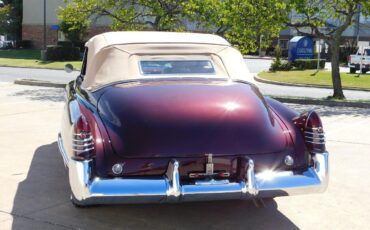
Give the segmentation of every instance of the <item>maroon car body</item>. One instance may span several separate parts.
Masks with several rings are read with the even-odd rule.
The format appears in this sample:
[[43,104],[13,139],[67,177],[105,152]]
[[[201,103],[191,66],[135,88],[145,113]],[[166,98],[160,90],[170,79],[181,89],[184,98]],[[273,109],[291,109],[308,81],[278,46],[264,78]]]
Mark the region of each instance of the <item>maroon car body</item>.
[[[173,73],[159,77],[139,78],[131,77],[120,80],[112,80],[96,86],[87,78],[89,66],[93,64],[89,47],[96,46],[101,36],[116,37],[114,41],[104,47],[125,44],[132,44],[127,48],[134,55],[135,47],[142,54],[142,45],[159,44],[153,37],[143,41],[127,41],[130,36],[137,38],[138,32],[125,32],[126,38],[120,40],[118,35],[114,33],[100,35],[88,43],[81,75],[67,86],[66,91],[67,100],[63,115],[62,126],[58,141],[65,164],[68,168],[73,202],[78,205],[111,203],[188,201],[216,199],[244,199],[260,197],[270,197],[322,191],[326,189],[328,178],[328,154],[325,148],[324,135],[320,119],[314,111],[299,114],[277,101],[267,97],[263,97],[256,86],[244,80],[230,77],[181,75],[173,76]],[[190,44],[209,46],[216,45],[231,48],[225,40],[214,41],[214,35],[196,35],[176,33],[164,33],[176,36],[159,43],[166,46],[169,42],[172,48],[163,47],[160,62],[153,59],[149,64],[157,66],[144,69],[155,75],[164,69],[178,64],[195,66],[194,62],[199,62],[209,72],[209,68],[217,68],[217,59],[212,59],[212,66],[200,59],[204,51],[190,57],[192,62],[163,63],[164,50],[171,50],[175,46],[180,50]],[[151,52],[144,54],[146,62]],[[99,70],[94,69],[94,76],[99,75]],[[228,62],[224,58],[221,54],[222,64]],[[225,72],[232,73],[228,65]],[[163,35],[163,33],[151,33],[151,35]],[[158,51],[151,51],[154,55],[158,55]],[[172,52],[170,60],[174,59]],[[203,44],[208,39],[209,43]],[[104,48],[98,48],[105,52]],[[109,59],[109,55],[103,59]],[[245,74],[245,70],[239,70]]]

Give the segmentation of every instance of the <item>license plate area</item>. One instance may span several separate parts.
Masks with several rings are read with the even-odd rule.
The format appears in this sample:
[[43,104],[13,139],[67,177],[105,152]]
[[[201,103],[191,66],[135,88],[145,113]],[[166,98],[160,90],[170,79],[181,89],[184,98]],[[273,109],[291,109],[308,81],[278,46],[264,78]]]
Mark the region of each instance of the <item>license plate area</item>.
[[239,165],[238,161],[238,156],[214,156],[211,154],[206,154],[204,158],[198,158],[197,162],[193,164],[183,165],[180,169],[185,169],[182,174],[182,179],[189,180],[193,183],[195,183],[198,181],[205,181],[205,183],[209,183],[210,180],[233,180],[236,176],[238,172]]

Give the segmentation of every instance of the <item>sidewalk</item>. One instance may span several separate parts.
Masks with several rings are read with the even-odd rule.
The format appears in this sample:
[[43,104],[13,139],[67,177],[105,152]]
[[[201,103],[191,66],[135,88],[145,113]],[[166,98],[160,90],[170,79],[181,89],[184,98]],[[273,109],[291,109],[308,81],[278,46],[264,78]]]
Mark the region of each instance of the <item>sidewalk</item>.
[[246,55],[242,57],[245,59],[256,59],[269,60],[273,60],[274,57],[268,56],[260,56],[250,55]]

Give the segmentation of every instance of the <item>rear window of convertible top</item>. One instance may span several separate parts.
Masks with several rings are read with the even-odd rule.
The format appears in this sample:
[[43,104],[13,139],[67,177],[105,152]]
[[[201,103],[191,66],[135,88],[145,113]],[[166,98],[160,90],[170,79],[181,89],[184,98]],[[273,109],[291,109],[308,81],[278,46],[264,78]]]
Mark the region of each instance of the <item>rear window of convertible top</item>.
[[201,74],[214,75],[216,74],[213,64],[211,60],[142,60],[139,61],[140,71],[142,75],[163,75],[182,74],[197,75]]

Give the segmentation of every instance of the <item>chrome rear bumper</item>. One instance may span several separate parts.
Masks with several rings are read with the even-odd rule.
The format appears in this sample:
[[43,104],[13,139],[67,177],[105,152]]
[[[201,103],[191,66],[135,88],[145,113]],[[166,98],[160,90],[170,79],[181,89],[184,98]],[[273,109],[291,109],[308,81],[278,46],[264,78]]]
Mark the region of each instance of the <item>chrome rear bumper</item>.
[[146,178],[124,179],[119,178],[111,179],[104,179],[92,176],[92,161],[81,161],[69,160],[69,179],[72,191],[75,198],[81,205],[96,204],[129,203],[147,203],[174,202],[208,200],[235,199],[246,199],[256,197],[271,197],[311,193],[322,192],[326,190],[328,183],[328,152],[321,154],[314,154],[314,167],[308,168],[308,170],[298,174],[291,171],[275,172],[264,172],[255,174],[253,160],[249,160],[246,178],[246,181],[234,182],[212,180],[190,185],[182,185],[180,181],[179,170],[180,165],[176,160],[172,160],[168,167],[166,175],[160,178]]

